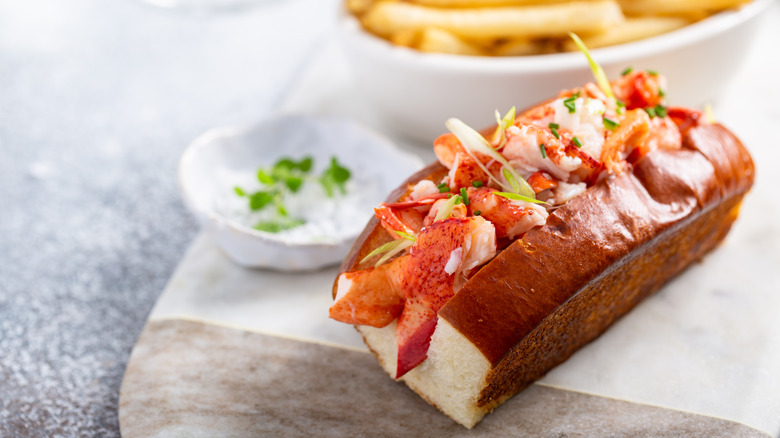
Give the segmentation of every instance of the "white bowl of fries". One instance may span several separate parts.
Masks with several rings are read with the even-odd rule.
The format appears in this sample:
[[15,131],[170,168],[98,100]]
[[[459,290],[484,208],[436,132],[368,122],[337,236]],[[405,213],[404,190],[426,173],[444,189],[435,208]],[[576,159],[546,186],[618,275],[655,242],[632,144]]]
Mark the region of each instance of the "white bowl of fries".
[[657,71],[668,78],[667,97],[672,105],[703,106],[716,100],[721,90],[739,67],[754,34],[759,15],[773,0],[615,0],[542,2],[538,0],[412,0],[405,2],[382,0],[349,0],[340,23],[340,37],[352,67],[356,86],[390,128],[414,138],[428,142],[444,131],[444,120],[455,116],[474,126],[487,126],[495,122],[495,111],[504,112],[512,106],[523,108],[555,96],[562,89],[574,87],[593,80],[586,58],[580,52],[568,51],[574,46],[566,39],[569,31],[578,33],[611,79],[628,67]]

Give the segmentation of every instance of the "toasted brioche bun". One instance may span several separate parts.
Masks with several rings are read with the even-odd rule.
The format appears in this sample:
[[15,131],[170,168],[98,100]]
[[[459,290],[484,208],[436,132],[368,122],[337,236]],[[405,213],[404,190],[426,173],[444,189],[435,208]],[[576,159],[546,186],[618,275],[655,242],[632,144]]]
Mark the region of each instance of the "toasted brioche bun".
[[[737,138],[723,126],[714,124],[696,126],[685,133],[681,150],[654,150],[628,171],[604,179],[551,213],[545,225],[527,232],[479,270],[440,311],[426,361],[401,378],[415,392],[457,422],[471,429],[484,415],[570,357],[578,349],[596,338],[619,318],[721,242],[737,216],[742,198],[754,182],[754,166],[750,155]],[[386,372],[394,377],[396,364],[396,323],[382,328],[355,326]],[[347,272],[366,268],[359,263],[372,249],[392,239],[374,218],[354,245],[339,272]],[[418,172],[389,196],[388,202],[398,201],[414,183],[422,179],[440,180],[447,170],[437,162]]]

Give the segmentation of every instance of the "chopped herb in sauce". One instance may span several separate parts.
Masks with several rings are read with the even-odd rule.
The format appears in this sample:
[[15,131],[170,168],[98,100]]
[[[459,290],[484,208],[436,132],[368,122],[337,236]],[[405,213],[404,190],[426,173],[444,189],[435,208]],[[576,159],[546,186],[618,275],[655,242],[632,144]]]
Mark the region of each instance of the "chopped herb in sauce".
[[259,169],[256,174],[257,180],[264,186],[263,190],[250,193],[240,187],[232,188],[238,197],[246,197],[251,211],[260,211],[273,204],[276,209],[276,217],[256,223],[254,228],[261,231],[276,233],[300,226],[306,222],[302,219],[289,217],[284,201],[285,197],[298,192],[307,181],[319,181],[328,197],[333,197],[336,188],[343,194],[347,192],[345,186],[351,175],[349,170],[341,165],[335,157],[331,158],[330,164],[319,177],[311,175],[313,164],[313,157],[307,156],[298,161],[285,157],[281,158],[271,166]]
[[539,145],[539,146],[543,159],[546,159],[547,157],[545,144],[543,143]]

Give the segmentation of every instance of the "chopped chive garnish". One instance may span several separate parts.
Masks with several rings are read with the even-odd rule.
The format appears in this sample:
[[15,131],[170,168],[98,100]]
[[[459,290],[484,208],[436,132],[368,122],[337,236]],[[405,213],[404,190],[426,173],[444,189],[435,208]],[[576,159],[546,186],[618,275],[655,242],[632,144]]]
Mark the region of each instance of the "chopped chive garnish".
[[462,199],[462,201],[464,205],[468,206],[470,202],[469,201],[468,194],[466,188],[462,188],[461,187],[460,192]]
[[545,144],[543,143],[539,145],[539,146],[543,159],[546,159],[547,157]]
[[551,133],[557,138],[555,139],[560,139],[561,137],[558,131],[557,132],[557,128],[551,128]]
[[559,124],[555,123],[549,123],[548,126],[551,129],[558,129],[560,128]]
[[576,98],[577,97],[573,96],[563,100],[563,105],[567,108],[569,113],[575,113],[576,111]]
[[473,212],[474,217],[475,216],[479,216],[481,215],[481,211],[479,210],[477,210]]
[[663,89],[659,89],[658,93],[659,97],[665,97],[666,94],[664,90]]
[[442,183],[437,186],[437,187],[440,193],[445,193],[450,191],[450,188],[447,183]]
[[604,127],[610,131],[614,131],[619,125],[619,122],[613,120],[606,117],[604,117],[603,121]]
[[644,108],[644,109],[648,115],[652,118],[656,117],[657,116],[656,109],[653,107],[646,107],[648,108]]
[[647,73],[652,76],[658,76],[658,72],[654,70],[646,70]]
[[626,103],[622,101],[617,99],[615,100],[617,108],[616,110],[617,114],[622,115],[623,113],[624,115]]
[[632,67],[628,67],[622,71],[621,75],[624,76],[630,74],[633,70],[633,68]]
[[663,118],[667,116],[667,113],[666,108],[659,104],[654,108],[657,116]]
[[482,187],[484,185],[482,181],[481,180],[477,180],[472,182],[472,186],[476,188]]
[[582,144],[580,140],[576,137],[576,136],[572,138],[572,142],[579,148],[583,147],[582,146]]

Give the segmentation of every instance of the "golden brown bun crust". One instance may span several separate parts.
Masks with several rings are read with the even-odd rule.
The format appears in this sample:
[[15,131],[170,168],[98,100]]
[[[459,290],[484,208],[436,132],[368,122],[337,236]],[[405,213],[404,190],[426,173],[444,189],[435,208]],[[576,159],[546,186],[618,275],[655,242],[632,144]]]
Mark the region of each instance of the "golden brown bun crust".
[[[473,342],[494,365],[548,315],[622,259],[635,252],[648,251],[644,247],[667,229],[712,207],[723,200],[744,194],[752,184],[754,171],[750,156],[738,140],[720,125],[706,125],[690,130],[684,141],[685,148],[675,151],[656,151],[647,155],[634,170],[602,181],[551,214],[543,227],[531,230],[484,267],[440,310],[439,314]],[[657,269],[649,264],[648,269]]]
[[[751,157],[737,138],[722,125],[702,125],[686,132],[681,150],[651,152],[630,171],[602,181],[551,213],[545,226],[530,231],[487,264],[439,311],[439,316],[446,320],[481,351],[493,366],[477,405],[491,409],[565,360],[579,348],[594,339],[639,302],[717,245],[725,236],[736,217],[742,197],[754,183],[754,167]],[[341,272],[365,268],[356,263],[374,248],[391,238],[373,218],[341,267]],[[408,191],[409,185],[426,178],[438,181],[447,170],[436,162],[417,173],[388,197],[389,202],[395,201]]]
[[643,159],[634,170],[602,181],[551,214],[545,226],[530,231],[482,269],[440,310],[439,314],[479,348],[494,366],[478,404],[492,405],[515,393],[566,359],[584,344],[594,339],[635,305],[718,244],[735,220],[741,198],[753,184],[754,168],[750,156],[736,137],[720,125],[708,125],[692,129],[685,137],[683,149],[676,151],[655,151]]

